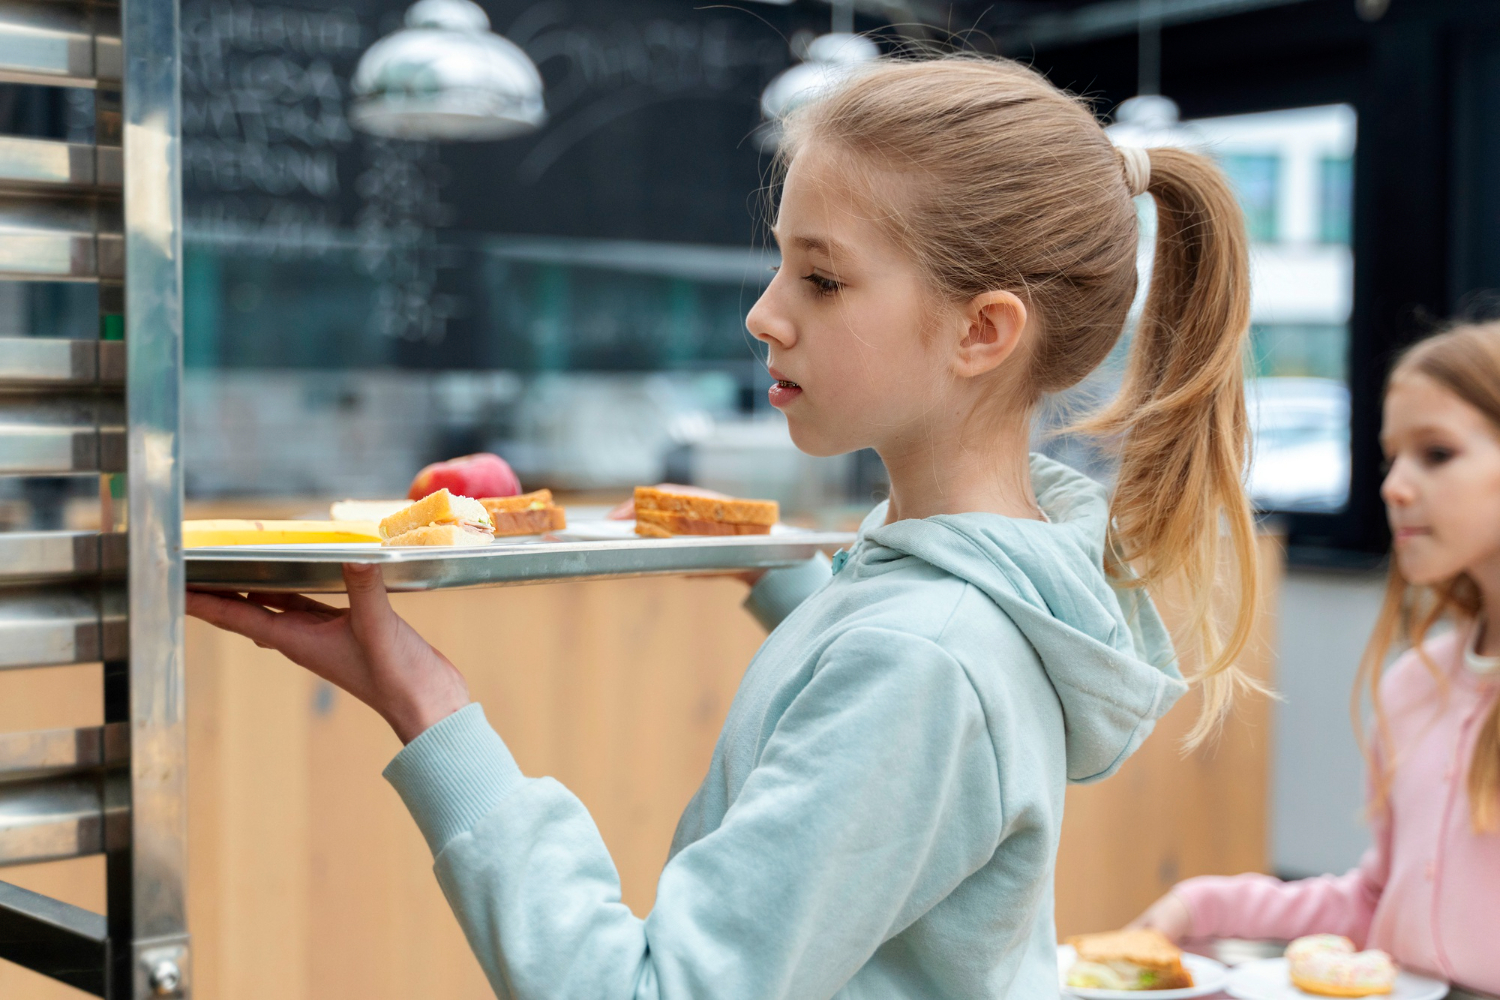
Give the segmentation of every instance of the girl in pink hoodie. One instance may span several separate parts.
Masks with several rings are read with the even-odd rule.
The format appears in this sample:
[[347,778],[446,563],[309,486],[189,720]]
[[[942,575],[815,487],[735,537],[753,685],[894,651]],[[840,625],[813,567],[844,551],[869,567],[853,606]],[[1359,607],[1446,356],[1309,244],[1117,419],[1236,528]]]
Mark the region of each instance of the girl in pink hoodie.
[[[1218,937],[1289,939],[1315,933],[1341,933],[1361,946],[1387,950],[1402,966],[1442,977],[1469,989],[1500,994],[1500,636],[1500,556],[1500,323],[1462,326],[1420,343],[1399,361],[1388,384],[1381,441],[1390,469],[1382,488],[1395,543],[1387,597],[1362,665],[1362,686],[1373,694],[1375,725],[1368,741],[1371,773],[1369,804],[1374,843],[1357,868],[1341,876],[1323,876],[1289,882],[1258,874],[1192,878],[1179,884],[1135,921],[1176,939]],[[1386,652],[1401,631],[1414,647],[1383,672]],[[1453,631],[1428,640],[1428,628],[1446,616]]]

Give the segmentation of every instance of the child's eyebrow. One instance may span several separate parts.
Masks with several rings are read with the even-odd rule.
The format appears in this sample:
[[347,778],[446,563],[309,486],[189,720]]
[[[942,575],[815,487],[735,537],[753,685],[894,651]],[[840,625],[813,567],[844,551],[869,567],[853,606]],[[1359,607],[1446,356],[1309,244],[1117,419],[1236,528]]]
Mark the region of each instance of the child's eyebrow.
[[811,236],[795,236],[793,240],[794,245],[807,252],[820,253],[832,259],[848,259],[852,254],[848,247],[830,238]]

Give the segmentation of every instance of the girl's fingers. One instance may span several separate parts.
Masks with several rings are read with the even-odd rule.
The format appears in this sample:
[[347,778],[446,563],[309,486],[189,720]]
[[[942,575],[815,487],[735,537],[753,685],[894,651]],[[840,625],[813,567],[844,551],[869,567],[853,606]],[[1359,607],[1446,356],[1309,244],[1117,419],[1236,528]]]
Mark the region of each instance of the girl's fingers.
[[273,639],[277,632],[277,614],[259,605],[237,595],[230,597],[220,595],[189,591],[186,596],[185,612],[216,627],[242,635],[259,644],[274,645]]
[[369,564],[344,564],[342,568],[351,614],[354,618],[372,621],[393,614],[379,566]]
[[285,611],[307,612],[323,618],[332,618],[341,615],[341,610],[300,594],[260,592],[251,592],[246,596],[249,600],[267,607]]

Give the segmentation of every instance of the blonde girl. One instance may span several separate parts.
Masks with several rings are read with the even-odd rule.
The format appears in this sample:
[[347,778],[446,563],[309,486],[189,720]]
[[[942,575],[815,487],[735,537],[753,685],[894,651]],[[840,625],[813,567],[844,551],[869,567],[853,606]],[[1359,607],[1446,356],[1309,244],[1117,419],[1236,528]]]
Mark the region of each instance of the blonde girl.
[[[1174,936],[1232,936],[1287,939],[1311,933],[1338,933],[1392,954],[1401,965],[1434,974],[1471,989],[1500,995],[1500,673],[1500,543],[1500,323],[1462,326],[1418,344],[1395,365],[1385,398],[1382,443],[1390,468],[1382,488],[1395,545],[1385,602],[1362,663],[1355,709],[1362,689],[1373,701],[1376,723],[1369,744],[1373,846],[1348,874],[1286,882],[1259,875],[1187,880],[1147,911],[1141,920]],[[1383,671],[1390,648],[1402,632],[1414,647]],[[1455,627],[1445,634],[1429,637],[1431,627],[1446,617]]]
[[[1117,152],[1087,107],[1023,66],[992,59],[882,62],[787,122],[775,232],[783,263],[746,320],[778,381],[770,393],[800,449],[823,456],[872,446],[890,471],[891,497],[866,519],[857,543],[772,633],[747,670],[702,785],[682,816],[651,912],[640,918],[623,906],[612,861],[584,805],[554,780],[523,776],[453,666],[393,615],[375,572],[349,566],[347,613],[301,598],[192,596],[190,612],[273,647],[371,704],[407,744],[386,770],[433,848],[437,875],[497,994],[511,998],[1052,997],[1058,992],[1051,890],[1065,784],[1112,774],[1185,688],[1166,634],[1143,588],[1178,577],[1207,594],[1224,526],[1244,575],[1253,574],[1250,517],[1241,487],[1245,426],[1240,359],[1248,319],[1244,224],[1222,176],[1206,159],[1175,150]],[[1136,289],[1136,194],[1156,199],[1159,227],[1154,276],[1121,395],[1089,428],[1124,441],[1114,499],[1089,479],[1026,450],[1037,400],[1081,381],[1119,339]],[[1240,606],[1223,638],[1200,616],[1193,641],[1208,698],[1199,734],[1214,726],[1237,676],[1230,666],[1253,612]]]

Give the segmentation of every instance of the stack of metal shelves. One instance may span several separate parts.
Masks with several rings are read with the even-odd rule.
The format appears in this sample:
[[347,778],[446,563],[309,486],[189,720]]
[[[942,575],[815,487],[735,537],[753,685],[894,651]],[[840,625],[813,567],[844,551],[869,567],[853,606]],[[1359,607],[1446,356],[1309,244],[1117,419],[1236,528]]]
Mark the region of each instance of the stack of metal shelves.
[[130,0],[123,3],[0,0],[0,83],[92,90],[95,142],[77,143],[0,135],[0,281],[97,282],[100,314],[97,336],[60,337],[54,329],[0,338],[0,475],[8,477],[91,477],[99,480],[102,512],[99,529],[0,532],[0,670],[102,662],[104,722],[85,728],[0,734],[0,865],[35,863],[102,853],[106,856],[107,913],[95,913],[0,882],[0,956],[104,998],[182,997],[191,991],[184,907],[185,755],[182,645],[181,475],[178,457],[181,334],[179,114],[177,12],[174,0]]

